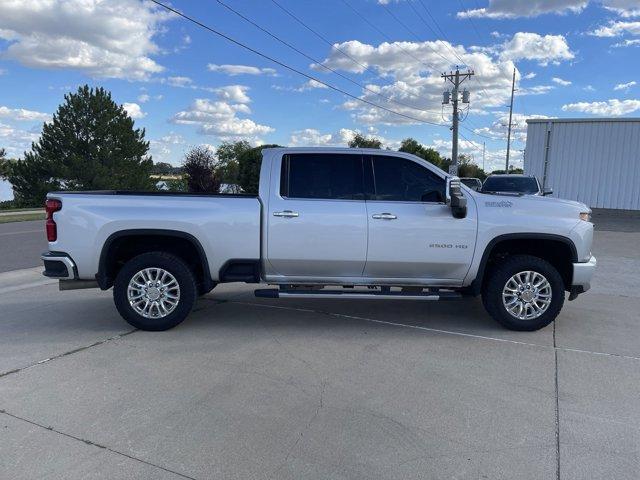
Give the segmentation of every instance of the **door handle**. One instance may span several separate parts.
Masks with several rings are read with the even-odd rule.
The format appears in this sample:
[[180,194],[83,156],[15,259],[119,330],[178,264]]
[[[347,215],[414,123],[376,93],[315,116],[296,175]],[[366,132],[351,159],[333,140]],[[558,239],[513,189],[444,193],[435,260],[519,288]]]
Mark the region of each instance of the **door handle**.
[[372,216],[373,219],[394,220],[397,219],[397,216],[393,214],[384,212],[386,213],[374,214]]
[[299,213],[289,210],[285,210],[281,212],[273,212],[273,216],[277,217],[281,217],[290,218],[299,217]]

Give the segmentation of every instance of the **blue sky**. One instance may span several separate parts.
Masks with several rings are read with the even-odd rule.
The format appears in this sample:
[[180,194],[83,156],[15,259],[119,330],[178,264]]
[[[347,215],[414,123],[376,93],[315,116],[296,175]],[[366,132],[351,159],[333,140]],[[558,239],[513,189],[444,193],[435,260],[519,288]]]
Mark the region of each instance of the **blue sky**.
[[441,93],[447,87],[438,75],[463,62],[477,73],[465,86],[471,91],[470,109],[463,124],[461,150],[481,163],[482,142],[486,142],[488,170],[504,164],[507,115],[512,69],[517,69],[513,158],[521,163],[528,117],[633,116],[640,110],[640,83],[637,60],[640,49],[640,0],[461,0],[441,3],[428,0],[276,0],[281,5],[334,45],[330,46],[269,0],[224,0],[227,4],[319,62],[353,80],[354,84],[301,56],[232,13],[216,0],[172,0],[171,6],[287,64],[355,96],[409,116],[413,120],[364,104],[309,80],[230,43],[154,5],[140,0],[7,0],[0,3],[0,145],[19,158],[68,92],[85,83],[109,89],[147,132],[154,160],[178,164],[187,147],[202,144],[215,146],[226,140],[247,139],[253,143],[276,143],[284,145],[344,145],[355,132],[376,135],[392,148],[409,135],[450,155],[449,127],[423,123],[449,124],[450,109],[441,105]]

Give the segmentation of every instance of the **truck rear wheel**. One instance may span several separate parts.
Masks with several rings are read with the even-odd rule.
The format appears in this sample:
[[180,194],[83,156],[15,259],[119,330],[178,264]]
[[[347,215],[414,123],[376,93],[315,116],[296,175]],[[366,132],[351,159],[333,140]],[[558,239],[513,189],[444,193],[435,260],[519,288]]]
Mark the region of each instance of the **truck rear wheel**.
[[163,252],[152,252],[139,255],[128,261],[119,272],[114,283],[114,302],[119,313],[128,323],[137,328],[150,331],[162,331],[175,327],[187,317],[196,301],[197,289],[195,278],[188,266],[177,256]]
[[537,257],[528,255],[512,255],[501,261],[490,271],[484,285],[482,296],[484,307],[493,318],[502,325],[511,330],[528,331],[537,330],[546,326],[555,320],[563,305],[564,299],[564,282],[556,268],[547,261]]

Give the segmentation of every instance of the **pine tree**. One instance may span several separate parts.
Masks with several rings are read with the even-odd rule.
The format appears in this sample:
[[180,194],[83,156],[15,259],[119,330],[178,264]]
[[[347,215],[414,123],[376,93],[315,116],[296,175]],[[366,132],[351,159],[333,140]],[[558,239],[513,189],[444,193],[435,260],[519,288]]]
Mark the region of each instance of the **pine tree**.
[[145,130],[134,128],[134,122],[122,107],[113,101],[110,93],[103,88],[91,88],[85,84],[75,93],[64,95],[65,102],[60,105],[51,122],[44,124],[41,139],[32,145],[32,151],[25,153],[24,160],[17,162],[7,178],[13,185],[17,203],[35,205],[41,204],[47,191],[61,188],[75,190],[115,189],[143,190],[154,189],[154,183],[150,176],[153,165],[152,158],[148,156],[149,142],[144,140]]

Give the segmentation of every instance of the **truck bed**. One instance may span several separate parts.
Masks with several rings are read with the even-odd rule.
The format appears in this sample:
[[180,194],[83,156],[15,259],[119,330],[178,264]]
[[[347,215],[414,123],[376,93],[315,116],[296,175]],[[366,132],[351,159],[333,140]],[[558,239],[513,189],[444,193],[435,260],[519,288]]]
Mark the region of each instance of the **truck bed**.
[[166,196],[189,197],[226,197],[249,198],[258,198],[258,194],[238,193],[200,193],[173,191],[160,191],[162,190],[146,191],[118,190],[93,190],[85,191],[63,190],[59,191],[53,193],[57,194],[88,195],[104,195],[127,196]]
[[261,204],[257,196],[240,194],[194,194],[179,192],[140,192],[109,190],[84,192],[70,191],[51,192],[48,197],[62,200],[62,209],[54,214],[58,232],[58,241],[49,243],[49,251],[63,251],[70,255],[78,268],[78,278],[92,280],[98,272],[100,259],[103,247],[109,244],[115,235],[142,235],[161,231],[180,234],[196,240],[203,251],[207,252],[207,260],[212,280],[217,281],[220,270],[227,261],[234,259],[260,260],[260,235]]

